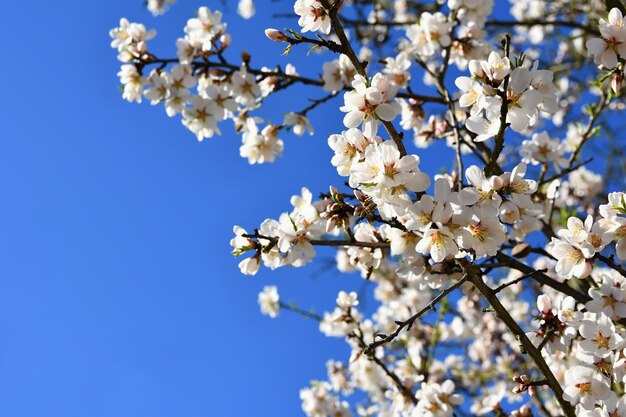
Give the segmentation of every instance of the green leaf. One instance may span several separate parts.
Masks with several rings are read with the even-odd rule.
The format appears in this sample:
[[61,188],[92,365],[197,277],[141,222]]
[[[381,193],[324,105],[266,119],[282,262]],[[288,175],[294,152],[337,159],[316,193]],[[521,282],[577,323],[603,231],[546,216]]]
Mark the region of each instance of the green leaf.
[[235,249],[231,252],[234,256],[238,256],[242,254],[251,250],[255,249],[255,247],[253,246],[245,246],[247,247],[243,247]]
[[319,45],[315,45],[307,52],[307,56],[309,56],[315,49],[319,48]]

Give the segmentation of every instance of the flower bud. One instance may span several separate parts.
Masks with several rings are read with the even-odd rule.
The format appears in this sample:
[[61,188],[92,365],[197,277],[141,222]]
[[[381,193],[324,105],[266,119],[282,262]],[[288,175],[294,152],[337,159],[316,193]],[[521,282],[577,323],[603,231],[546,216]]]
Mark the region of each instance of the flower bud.
[[330,194],[332,199],[338,202],[342,202],[343,201],[343,197],[341,195],[340,191],[335,187],[331,185],[329,188]]
[[550,296],[543,294],[538,297],[537,301],[537,305],[542,314],[546,314],[550,312],[552,307]]
[[361,190],[357,189],[355,189],[354,192],[355,197],[360,201],[365,201],[367,197],[366,196]]
[[232,39],[230,34],[224,33],[226,34],[221,35],[220,39],[220,43],[222,47],[222,49],[226,49],[227,48],[231,45]]
[[288,36],[276,29],[271,28],[267,28],[266,30],[265,28],[265,35],[271,40],[277,42],[284,42],[289,41],[290,38]]
[[611,80],[611,87],[614,93],[618,95],[622,88],[623,74],[620,72],[616,72],[613,76]]
[[243,64],[247,67],[250,62],[251,58],[251,55],[245,50],[241,52],[241,56]]
[[239,263],[239,268],[241,272],[245,275],[254,275],[258,272],[260,265],[260,256],[256,255],[255,256],[245,259]]

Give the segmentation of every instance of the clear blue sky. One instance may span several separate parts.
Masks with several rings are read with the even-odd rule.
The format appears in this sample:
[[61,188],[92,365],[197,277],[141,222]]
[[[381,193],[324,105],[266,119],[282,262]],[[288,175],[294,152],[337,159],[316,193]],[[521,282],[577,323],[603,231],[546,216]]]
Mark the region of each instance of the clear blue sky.
[[[360,288],[361,279],[324,271],[325,261],[300,270],[263,271],[253,278],[240,275],[228,244],[234,223],[251,228],[289,208],[289,197],[306,184],[316,194],[342,182],[329,162],[331,153],[326,144],[327,135],[341,131],[340,100],[311,116],[318,133],[305,139],[284,134],[286,156],[273,165],[251,167],[237,155],[240,139],[227,127],[224,136],[200,143],[175,119],[166,118],[163,108],[125,103],[118,89],[116,52],[109,48],[108,30],[123,16],[158,30],[157,39],[151,43],[159,56],[175,56],[174,41],[198,6],[222,7],[219,1],[180,0],[164,17],[154,18],[142,8],[142,0],[55,1],[47,2],[5,2],[0,19],[0,35],[3,40],[2,93],[0,112],[0,417],[106,417],[301,416],[298,391],[314,378],[324,378],[327,358],[348,359],[344,342],[319,335],[316,324],[283,312],[277,321],[259,314],[256,297],[264,285],[277,284],[285,301],[294,300],[304,307],[332,308],[337,291]],[[288,63],[279,46],[262,36],[265,26],[296,27],[296,21],[270,22],[268,8],[291,8],[292,1],[258,1],[259,15],[247,23],[232,11],[225,16],[234,39],[231,59],[243,48],[253,52],[253,66]],[[275,109],[264,114],[273,121],[280,121],[289,101],[305,107],[302,89],[270,101]],[[304,74],[313,74],[303,63],[321,60],[296,52],[290,57]],[[440,169],[436,157],[423,165],[432,174]]]

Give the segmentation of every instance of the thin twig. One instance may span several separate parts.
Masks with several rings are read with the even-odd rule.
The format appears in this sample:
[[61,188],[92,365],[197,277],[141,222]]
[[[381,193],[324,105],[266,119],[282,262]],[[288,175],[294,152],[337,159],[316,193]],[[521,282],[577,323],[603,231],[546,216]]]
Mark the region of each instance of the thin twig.
[[545,274],[538,272],[533,268],[502,252],[497,252],[496,257],[499,261],[508,263],[510,267],[524,273],[533,273],[532,278],[541,284],[546,285],[566,295],[573,297],[578,302],[583,304],[587,302],[591,299],[587,294],[582,293],[567,285],[566,283],[557,281]]
[[601,261],[609,267],[620,273],[623,277],[626,277],[626,269],[617,263],[615,261],[614,255],[610,254],[608,257],[603,255],[600,253],[596,253],[594,257]]
[[394,332],[381,338],[367,346],[364,352],[366,354],[372,354],[377,347],[392,341],[398,336],[405,327],[409,330],[417,318],[418,318],[430,310],[434,310],[437,303],[446,297],[465,282],[466,282],[469,276],[465,275],[454,284],[444,290],[427,305],[405,321],[395,321],[398,326]]
[[[337,15],[337,11],[343,0],[338,0],[331,6],[327,0],[320,0],[326,11],[331,21],[334,30],[343,48],[342,53],[348,57],[359,75],[367,77],[364,65],[357,57],[346,35],[342,25]],[[395,128],[392,122],[380,120],[381,122],[396,145],[402,157],[407,154],[407,153],[403,143],[402,136]]]
[[508,287],[516,284],[526,279],[534,276],[534,275],[547,272],[547,268],[546,268],[538,270],[534,271],[533,271],[523,275],[511,281],[502,284],[495,289],[494,288],[494,293],[498,293],[504,289]]
[[298,314],[301,316],[312,319],[318,322],[320,322],[324,319],[322,317],[316,314],[299,308],[299,307],[279,301],[279,307],[285,310],[287,310]]

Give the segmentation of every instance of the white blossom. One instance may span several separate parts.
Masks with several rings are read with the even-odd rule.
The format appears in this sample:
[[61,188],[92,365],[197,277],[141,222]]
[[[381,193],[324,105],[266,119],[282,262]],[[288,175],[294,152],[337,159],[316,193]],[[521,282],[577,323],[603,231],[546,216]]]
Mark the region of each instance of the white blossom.
[[263,314],[268,316],[274,318],[278,316],[280,310],[279,297],[278,291],[276,286],[265,286],[262,292],[259,293],[258,298],[258,303]]

